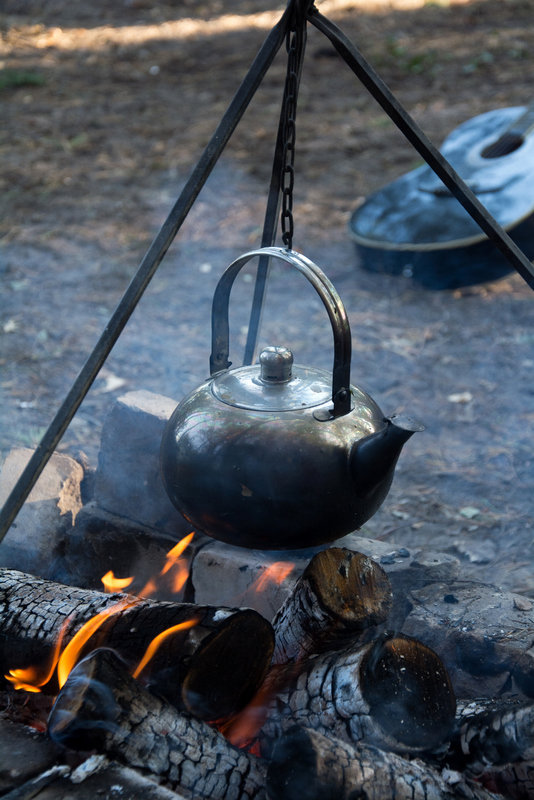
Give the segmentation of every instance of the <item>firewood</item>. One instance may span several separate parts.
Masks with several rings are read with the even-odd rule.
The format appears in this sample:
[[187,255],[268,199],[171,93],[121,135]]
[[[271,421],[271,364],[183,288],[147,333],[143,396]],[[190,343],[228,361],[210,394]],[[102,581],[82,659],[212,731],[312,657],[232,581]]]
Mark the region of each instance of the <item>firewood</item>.
[[392,604],[392,594],[390,582],[384,570],[371,558],[345,548],[330,548],[315,555],[295,585],[293,591],[274,617],[275,641],[274,663],[286,663],[330,649],[339,649],[347,645],[349,640],[361,635],[370,628],[384,622],[387,618]]
[[457,769],[467,769],[479,775],[489,767],[518,762],[534,761],[534,703],[514,698],[504,698],[499,700],[479,700],[464,706],[457,718],[455,730],[451,738],[448,761]]
[[478,776],[478,781],[489,790],[494,792],[508,800],[532,800],[534,797],[534,762],[525,762],[521,762],[496,768],[488,769]]
[[368,800],[453,800],[458,797],[473,800],[497,800],[496,796],[475,782],[449,771],[441,772],[418,760],[409,760],[396,754],[385,752],[368,745],[352,745],[310,729],[294,727],[282,736],[275,745],[267,772],[267,795],[270,800],[354,800],[359,797]]
[[299,665],[299,671],[292,664],[287,667],[287,687],[279,689],[273,701],[260,735],[262,752],[267,755],[271,741],[294,724],[300,724],[354,743],[364,740],[385,749],[400,752],[414,752],[433,751],[445,741],[451,732],[455,713],[455,699],[447,673],[440,659],[434,652],[418,641],[402,636],[383,635],[374,642],[311,658]]
[[[135,598],[121,593],[113,595],[62,585],[10,570],[0,570],[0,670],[3,675],[10,670],[35,666],[44,670],[50,661],[61,627],[65,625],[63,643],[67,644],[83,624],[100,612],[111,609],[118,603],[131,604],[118,613],[113,614],[87,643],[79,657],[102,644],[114,648],[133,668],[139,662],[151,640],[163,631],[178,624],[194,620],[194,625],[167,638],[140,676],[161,695],[202,719],[216,720],[235,713],[251,699],[261,684],[269,667],[274,645],[272,626],[255,611],[248,609],[231,609]],[[53,680],[49,685],[53,694],[58,688]]]
[[143,688],[140,683],[129,675],[125,664],[111,650],[101,649],[93,652],[76,666],[58,695],[49,717],[48,732],[53,740],[69,748],[79,750],[94,750],[114,758],[122,763],[160,777],[166,785],[198,800],[203,797],[212,800],[259,800],[264,797],[265,767],[260,759],[233,746],[216,730],[206,723],[176,708]]

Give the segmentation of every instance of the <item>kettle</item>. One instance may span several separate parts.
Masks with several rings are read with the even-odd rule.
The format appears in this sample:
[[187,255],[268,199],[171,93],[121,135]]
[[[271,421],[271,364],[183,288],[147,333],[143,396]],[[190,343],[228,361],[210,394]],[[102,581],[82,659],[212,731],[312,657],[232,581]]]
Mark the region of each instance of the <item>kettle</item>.
[[[346,312],[337,291],[322,270],[302,254],[284,248],[266,247],[245,253],[230,264],[221,277],[215,291],[212,308],[212,352],[210,360],[210,378],[179,403],[165,427],[161,445],[161,467],[164,486],[171,501],[195,529],[231,545],[266,550],[280,550],[312,547],[331,542],[362,526],[378,509],[387,495],[401,448],[412,434],[424,427],[407,415],[385,416],[371,397],[360,388],[350,385],[351,334]],[[247,262],[258,255],[282,260],[303,274],[317,291],[329,315],[334,339],[333,373],[293,363],[292,351],[281,345],[264,348],[259,357],[259,364],[230,369],[229,352],[229,298],[234,279]]]

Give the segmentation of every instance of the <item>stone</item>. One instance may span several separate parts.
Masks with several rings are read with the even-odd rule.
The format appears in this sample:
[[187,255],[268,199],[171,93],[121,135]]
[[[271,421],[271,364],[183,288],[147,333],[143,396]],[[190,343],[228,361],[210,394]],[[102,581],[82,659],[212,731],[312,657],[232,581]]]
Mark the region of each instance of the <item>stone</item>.
[[191,525],[182,517],[169,500],[164,488],[160,473],[159,452],[163,430],[176,405],[175,400],[143,390],[124,394],[116,400],[104,423],[97,469],[95,478],[94,499],[98,506],[107,511],[133,520],[139,524],[167,532],[177,541],[191,531]]
[[[0,546],[0,566],[17,569],[47,578],[52,574],[56,560],[60,557],[66,540],[82,507],[81,486],[84,476],[83,467],[70,456],[55,452],[51,457]],[[34,451],[27,448],[16,448],[8,453],[0,473],[0,507],[4,503],[26,466]]]
[[317,550],[277,551],[263,551],[243,548],[212,540],[197,553],[192,565],[191,580],[194,593],[195,602],[201,604],[253,608],[270,621],[290,593],[295,582]]
[[444,578],[452,580],[458,575],[459,561],[452,556],[417,549],[413,555],[404,548],[396,548],[390,543],[384,543],[356,533],[352,533],[336,541],[319,547],[299,550],[271,551],[250,550],[210,540],[198,551],[192,564],[191,581],[195,602],[202,604],[215,604],[251,607],[270,620],[291,592],[293,586],[315,553],[328,547],[344,547],[367,555],[381,565],[391,580],[394,598],[394,608],[391,624],[396,626],[398,619],[404,619],[405,596],[408,590]]
[[532,605],[521,596],[503,590],[498,587],[473,581],[458,580],[434,583],[412,591],[408,595],[410,610],[402,626],[402,632],[420,640],[434,650],[442,659],[449,672],[457,697],[464,698],[497,696],[510,689],[534,698],[534,616]]
[[77,518],[76,524],[65,544],[61,558],[57,560],[52,580],[65,584],[103,591],[102,577],[111,570],[116,578],[132,577],[132,582],[124,590],[135,594],[150,586],[150,596],[157,600],[190,601],[189,591],[190,583],[186,579],[183,583],[180,579],[183,570],[189,572],[191,562],[197,550],[207,539],[200,534],[195,534],[179,558],[169,562],[167,556],[178,542],[167,534],[135,523],[122,516],[114,515],[101,509],[92,501],[83,507]]

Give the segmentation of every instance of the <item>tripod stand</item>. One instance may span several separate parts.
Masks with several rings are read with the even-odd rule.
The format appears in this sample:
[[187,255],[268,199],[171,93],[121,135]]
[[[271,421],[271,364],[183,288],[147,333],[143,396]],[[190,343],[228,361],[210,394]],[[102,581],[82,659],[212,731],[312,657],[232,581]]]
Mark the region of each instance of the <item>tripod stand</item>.
[[[528,284],[534,289],[534,268],[528,259],[491,216],[477,198],[411,118],[356,47],[335,24],[320,13],[310,0],[290,0],[280,19],[268,35],[167,218],[153,241],[91,354],[84,365],[0,513],[0,542],[5,535],[58,444],[118,339],[174,239],[282,45],[291,35],[298,39],[296,59],[292,73],[297,91],[304,50],[302,44],[309,23],[327,37],[343,60],[408,140],[485,233],[495,244]],[[291,222],[290,184],[284,185],[283,172],[288,166],[288,138],[287,123],[290,118],[288,80],[286,85],[262,236],[262,246],[274,244],[281,201],[284,206],[282,224]],[[268,264],[260,258],[245,353],[245,363],[252,363],[259,327],[264,290],[268,276]],[[286,230],[289,246],[291,238],[291,223]]]

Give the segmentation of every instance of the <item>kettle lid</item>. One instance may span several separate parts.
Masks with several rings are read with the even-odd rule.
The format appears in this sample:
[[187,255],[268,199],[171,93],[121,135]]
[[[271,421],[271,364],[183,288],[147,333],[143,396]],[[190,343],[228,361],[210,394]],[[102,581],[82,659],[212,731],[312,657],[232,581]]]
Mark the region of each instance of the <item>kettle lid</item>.
[[211,389],[215,397],[226,404],[246,409],[261,411],[286,411],[314,407],[330,401],[332,395],[331,374],[323,370],[295,365],[292,352],[287,347],[271,346],[262,350],[259,359],[259,364],[226,370],[214,376]]

